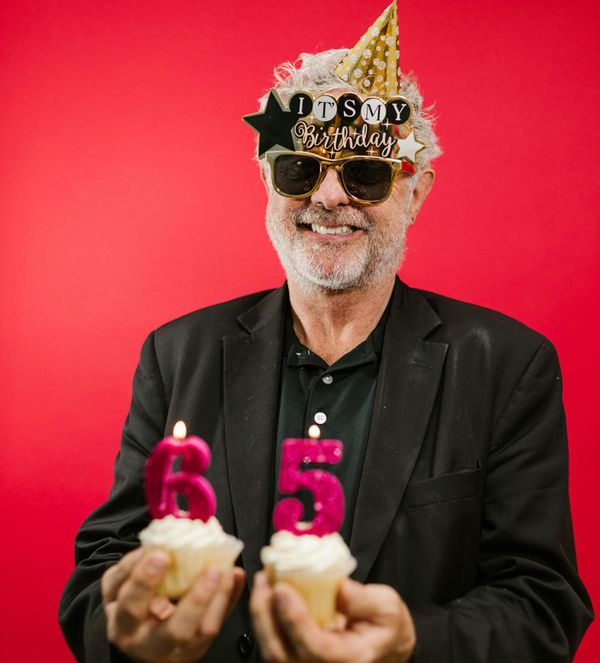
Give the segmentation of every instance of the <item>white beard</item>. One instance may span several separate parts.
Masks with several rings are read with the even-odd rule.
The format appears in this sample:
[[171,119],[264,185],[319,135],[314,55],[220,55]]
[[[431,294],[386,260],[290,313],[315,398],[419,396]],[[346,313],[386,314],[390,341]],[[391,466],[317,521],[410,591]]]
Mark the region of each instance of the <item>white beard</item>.
[[[409,224],[406,214],[402,213],[402,218],[381,230],[365,210],[349,206],[328,211],[322,207],[309,204],[292,212],[273,211],[270,205],[267,209],[266,225],[269,236],[288,278],[292,278],[306,290],[320,290],[337,291],[357,289],[377,284],[397,271],[404,257],[406,230]],[[298,224],[348,225],[363,229],[364,234],[361,238],[351,237],[348,244],[335,242],[318,244],[307,237],[298,227]]]

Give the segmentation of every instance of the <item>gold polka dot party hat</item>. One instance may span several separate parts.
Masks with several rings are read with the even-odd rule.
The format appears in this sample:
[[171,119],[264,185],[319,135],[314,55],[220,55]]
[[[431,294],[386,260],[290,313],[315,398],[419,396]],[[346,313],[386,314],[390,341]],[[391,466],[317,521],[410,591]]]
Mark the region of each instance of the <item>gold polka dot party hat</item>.
[[399,63],[398,18],[396,0],[383,11],[383,12],[348,53],[334,71],[336,75],[346,81],[360,93],[388,98],[398,95],[400,74]]

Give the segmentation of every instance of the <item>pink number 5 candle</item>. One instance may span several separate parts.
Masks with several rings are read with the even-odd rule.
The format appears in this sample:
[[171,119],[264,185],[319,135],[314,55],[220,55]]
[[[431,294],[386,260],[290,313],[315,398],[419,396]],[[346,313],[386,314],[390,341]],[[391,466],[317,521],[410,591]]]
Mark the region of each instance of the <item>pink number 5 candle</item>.
[[[214,491],[208,480],[201,476],[210,464],[211,454],[208,446],[201,438],[194,436],[186,437],[186,428],[184,422],[178,421],[174,428],[173,436],[165,438],[155,446],[146,464],[145,484],[148,507],[153,518],[158,519],[170,514],[180,518],[200,519],[206,522],[216,511],[216,500]],[[177,494],[184,495],[187,499],[189,511],[185,511],[179,508],[177,501]],[[178,456],[182,458],[180,471],[173,471],[173,465]]]
[[[338,479],[331,473],[320,469],[301,471],[300,465],[314,462],[324,464],[337,464],[343,457],[343,443],[337,440],[287,439],[283,442],[279,487],[280,492],[288,494],[296,492],[301,488],[309,490],[313,494],[315,518],[311,523],[300,522],[305,512],[301,501],[295,498],[285,498],[276,505],[273,516],[275,530],[286,530],[298,535],[312,534],[321,536],[338,531],[342,524],[344,516],[345,500],[342,487]],[[319,433],[318,427],[314,425],[308,433],[317,437]]]

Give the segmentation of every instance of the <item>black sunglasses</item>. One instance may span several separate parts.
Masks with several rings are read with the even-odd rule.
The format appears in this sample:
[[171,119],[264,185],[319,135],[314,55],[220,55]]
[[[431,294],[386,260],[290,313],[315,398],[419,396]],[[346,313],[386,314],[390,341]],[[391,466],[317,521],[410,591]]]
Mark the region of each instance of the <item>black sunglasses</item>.
[[345,158],[332,160],[311,153],[301,152],[279,152],[273,151],[266,154],[270,166],[273,185],[277,192],[288,197],[301,199],[309,197],[318,189],[329,167],[334,167],[339,176],[343,189],[351,200],[363,204],[373,204],[382,202],[388,198],[398,172],[412,174],[416,171],[413,165],[405,161],[355,155]]

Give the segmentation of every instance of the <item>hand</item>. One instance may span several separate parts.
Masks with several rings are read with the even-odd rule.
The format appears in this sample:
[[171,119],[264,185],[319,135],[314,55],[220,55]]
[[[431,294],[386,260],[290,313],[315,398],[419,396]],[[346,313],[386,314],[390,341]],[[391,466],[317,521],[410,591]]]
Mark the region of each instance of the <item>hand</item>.
[[274,663],[339,663],[351,661],[355,663],[406,663],[413,653],[416,640],[414,625],[408,609],[395,590],[385,585],[364,585],[347,579],[342,585],[338,597],[338,609],[341,614],[340,622],[329,629],[320,628],[308,613],[306,605],[299,593],[283,582],[271,587],[264,572],[256,574],[250,602],[250,610],[254,623],[255,631],[263,656]]
[[158,550],[145,551],[139,549],[124,556],[121,561],[107,570],[102,577],[102,593],[107,623],[107,635],[109,640],[130,657],[145,662],[186,663],[199,660],[207,651],[242,592],[245,578],[244,570],[236,567],[224,573],[215,568],[208,568],[198,577],[186,595],[175,605],[165,598],[157,596],[155,592],[168,567],[169,557],[165,552]]

